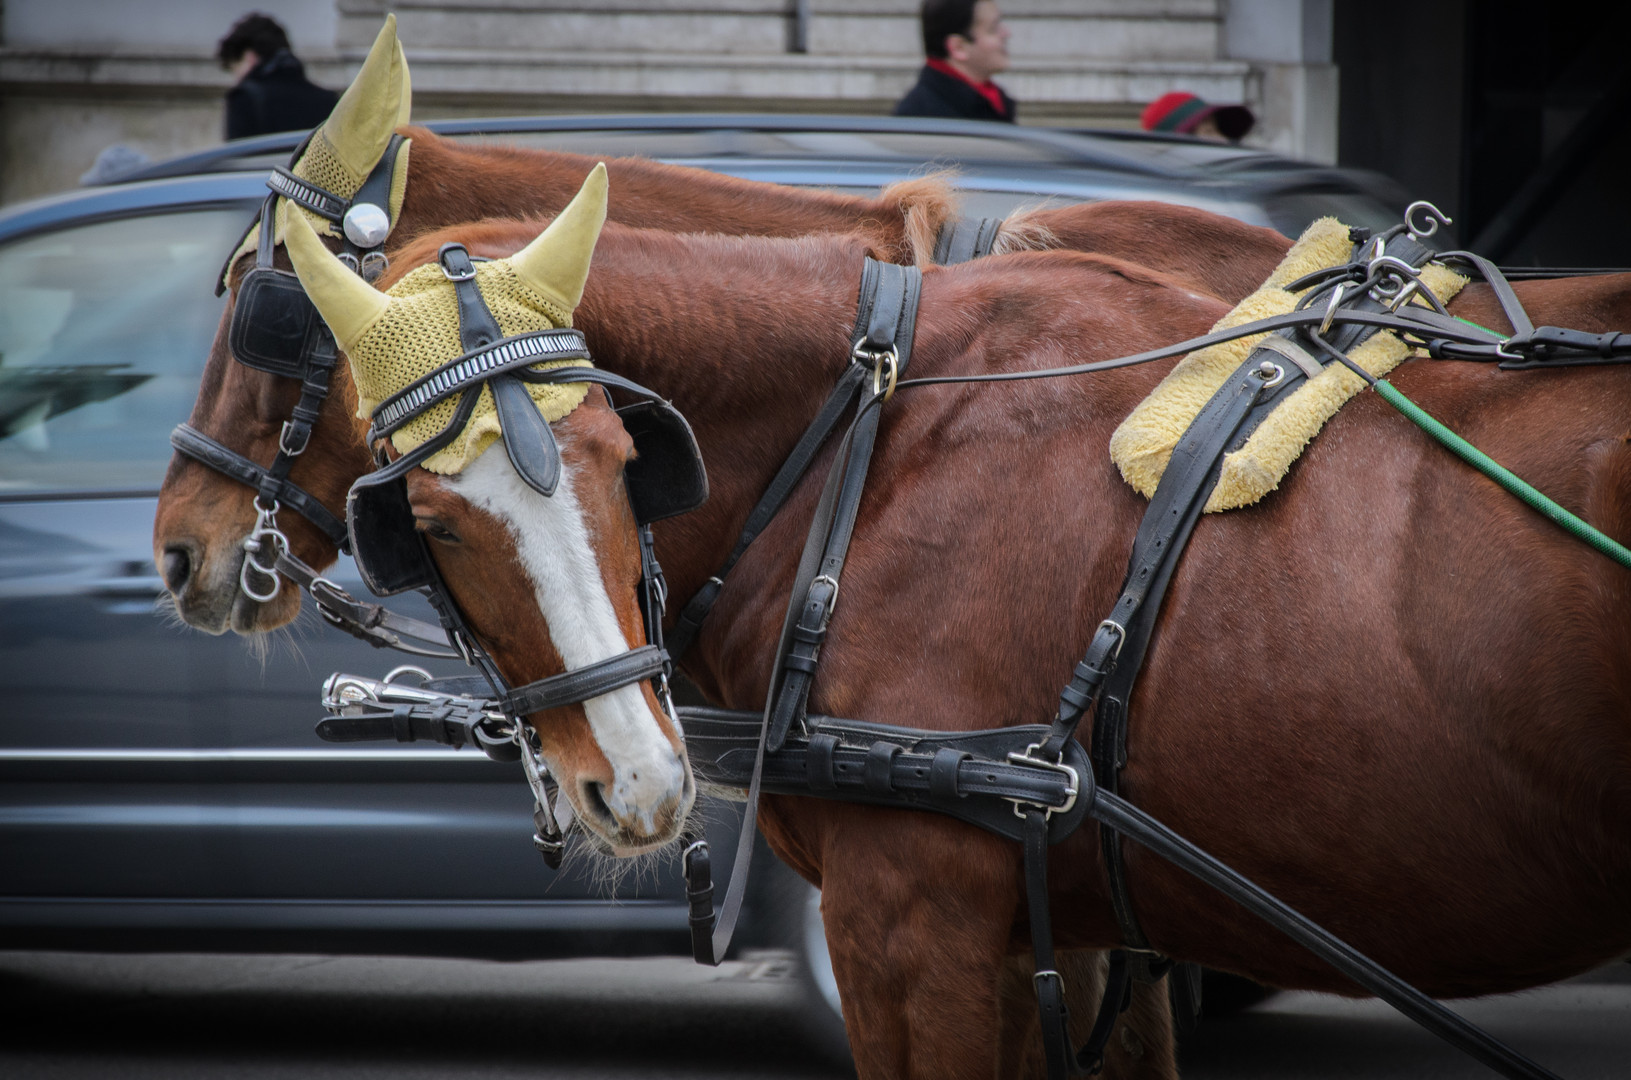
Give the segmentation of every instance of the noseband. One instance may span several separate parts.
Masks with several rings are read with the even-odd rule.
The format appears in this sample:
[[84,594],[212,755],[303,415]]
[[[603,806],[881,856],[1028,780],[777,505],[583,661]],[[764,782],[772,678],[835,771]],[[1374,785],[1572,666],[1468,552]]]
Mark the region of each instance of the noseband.
[[[240,284],[227,339],[232,356],[242,365],[279,377],[297,379],[302,383],[300,398],[281,429],[276,457],[265,467],[183,422],[172,431],[170,440],[174,450],[256,490],[256,522],[242,544],[245,554],[238,579],[241,591],[262,604],[276,598],[282,584],[276,568],[280,556],[288,556],[289,545],[275,518],[285,505],[315,525],[342,551],[350,551],[346,526],[321,501],[287,478],[296,458],[304,452],[328,391],[338,355],[334,339],[294,274],[274,267],[275,209],[280,196],[341,226],[344,250],[337,256],[366,280],[376,280],[389,264],[382,248],[390,230],[389,203],[393,171],[404,138],[393,135],[384,155],[353,198],[345,199],[293,174],[290,167],[277,168],[266,181],[271,190],[259,212],[256,263]],[[222,294],[236,248],[217,281],[216,294]],[[309,135],[291,155],[291,168],[298,161],[310,142]],[[270,581],[268,589],[257,588],[255,576]]]

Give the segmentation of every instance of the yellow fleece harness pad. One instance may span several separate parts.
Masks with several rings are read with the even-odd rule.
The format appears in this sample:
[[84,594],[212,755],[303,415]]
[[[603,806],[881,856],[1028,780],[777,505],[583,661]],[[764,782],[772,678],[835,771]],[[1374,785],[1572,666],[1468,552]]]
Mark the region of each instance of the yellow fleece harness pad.
[[[1213,395],[1268,335],[1258,334],[1203,348],[1187,355],[1121,424],[1110,440],[1110,455],[1128,483],[1148,498],[1154,493],[1180,438]],[[1366,383],[1342,365],[1333,363],[1284,396],[1238,451],[1224,454],[1221,475],[1203,510],[1209,513],[1252,504],[1276,488],[1299,454],[1337,410]],[[1292,312],[1302,294],[1287,291],[1285,286],[1317,270],[1347,263],[1353,247],[1348,228],[1332,218],[1322,218],[1311,224],[1263,286],[1240,303],[1213,328],[1218,331]],[[1411,355],[1412,350],[1390,331],[1379,330],[1347,355],[1375,377],[1385,374]],[[1437,264],[1428,264],[1420,273],[1421,283],[1446,303],[1467,283],[1467,279]]]
[[[379,404],[462,354],[456,289],[437,262],[415,268],[386,292],[393,302],[347,351],[358,395],[358,416],[367,420]],[[527,285],[505,259],[475,263],[475,285],[506,339],[540,329],[571,327],[571,311]],[[502,435],[491,388],[483,386],[472,416],[456,439],[421,463],[428,470],[443,475],[459,473]],[[455,398],[436,403],[392,433],[392,444],[405,455],[442,432],[452,420],[459,404]],[[589,388],[585,383],[527,384],[527,390],[547,423],[563,418],[583,401]],[[570,365],[588,366],[586,361],[560,361],[538,364],[540,369]]]

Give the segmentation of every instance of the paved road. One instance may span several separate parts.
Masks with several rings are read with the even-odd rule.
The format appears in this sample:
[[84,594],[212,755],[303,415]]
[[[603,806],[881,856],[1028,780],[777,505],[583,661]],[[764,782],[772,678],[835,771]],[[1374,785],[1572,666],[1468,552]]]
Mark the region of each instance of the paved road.
[[[0,953],[0,1075],[13,1080],[448,1080],[750,1077],[827,1078],[845,1074],[817,1057],[796,1022],[799,988],[785,962],[771,955],[710,971],[680,959],[495,963],[377,958],[140,956]],[[1400,1019],[1384,1005],[1309,994],[1283,994],[1235,1018],[1208,1021],[1183,1049],[1185,1080],[1481,1079],[1491,1075]],[[1631,965],[1620,964],[1558,986],[1497,999],[1456,1003],[1456,1008],[1570,1080],[1631,1077]]]

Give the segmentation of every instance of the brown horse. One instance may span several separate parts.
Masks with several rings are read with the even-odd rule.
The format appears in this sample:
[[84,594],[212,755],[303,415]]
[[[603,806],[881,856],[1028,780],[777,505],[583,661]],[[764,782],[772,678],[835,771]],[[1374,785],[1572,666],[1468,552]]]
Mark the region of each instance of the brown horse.
[[[1364,394],[1336,416],[1270,499],[1202,521],[1172,585],[1133,709],[1125,790],[1130,799],[1431,994],[1449,996],[1509,991],[1573,974],[1631,949],[1631,624],[1631,575],[1469,471],[1377,400]],[[1171,365],[1158,364],[1073,379],[910,390],[889,404],[811,711],[953,731],[1048,717],[1092,629],[1112,603],[1144,502],[1122,482],[1103,452],[1111,431]],[[577,317],[602,365],[669,395],[691,420],[712,471],[713,498],[701,511],[658,525],[658,552],[677,595],[689,595],[722,560],[751,506],[844,364],[863,239],[755,240],[607,230]],[[1028,945],[1017,846],[940,817],[804,798],[767,798],[761,821],[778,854],[818,885],[856,1060],[866,1076],[989,1076],[998,1070],[999,971]],[[1048,251],[926,272],[911,375],[970,374],[1105,359],[1205,331],[1225,307],[1147,269],[1101,256]],[[1513,375],[1486,365],[1414,361],[1392,376],[1402,391],[1608,534],[1631,536],[1631,377],[1612,367]],[[1353,993],[1353,987],[1294,944],[1136,846],[1127,853],[1133,898],[1150,939],[1164,952],[1281,985]],[[715,701],[757,709],[817,484],[806,483],[738,565],[685,667]],[[1117,943],[1094,829],[1051,849],[1050,886],[1060,942],[1099,949]],[[1517,286],[1535,321],[1599,332],[1631,324],[1631,274]],[[397,257],[414,265],[454,238],[481,254],[503,255],[536,234],[537,223],[472,225],[423,238]],[[469,513],[426,473],[410,489],[418,514],[457,529]],[[1467,289],[1450,310],[1489,327],[1506,327],[1487,290]],[[604,490],[617,490],[613,454],[597,475]]]
[[[638,159],[610,160],[612,221],[673,231],[778,236],[862,232],[880,258],[901,262],[927,262],[939,229],[955,215],[955,193],[943,178],[898,183],[873,199],[759,183]],[[1193,290],[1234,302],[1253,290],[1281,259],[1289,243],[1278,233],[1189,208],[1146,202],[1110,202],[1038,209],[1009,218],[997,236],[997,252],[1041,245],[1107,253],[1167,272]],[[155,558],[185,622],[212,633],[269,631],[290,622],[299,611],[299,591],[287,587],[264,603],[238,590],[243,541],[256,521],[253,489],[177,454],[163,484],[154,535]],[[432,229],[488,217],[554,213],[574,194],[596,159],[570,154],[462,144],[414,127],[403,130],[410,137],[404,190],[388,253]],[[231,274],[232,294],[211,352],[190,425],[255,462],[270,463],[299,393],[297,383],[234,363],[226,339],[240,280],[252,260],[240,257]],[[404,73],[388,66],[396,42],[384,35],[323,131],[351,171],[364,176],[384,154],[396,121],[405,110]],[[351,400],[343,369],[312,433],[311,451],[295,461],[290,478],[338,514],[349,482],[369,467],[350,431]],[[280,517],[295,554],[317,568],[336,558],[334,543],[294,512]]]

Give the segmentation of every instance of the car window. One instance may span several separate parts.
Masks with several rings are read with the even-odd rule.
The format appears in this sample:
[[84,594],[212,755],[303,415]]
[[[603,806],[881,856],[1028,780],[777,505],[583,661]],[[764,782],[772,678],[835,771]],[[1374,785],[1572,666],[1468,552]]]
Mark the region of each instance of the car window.
[[0,494],[59,491],[157,491],[171,453],[167,432],[188,415],[225,300],[213,296],[213,280],[222,256],[244,227],[245,211],[225,209],[164,213],[99,222],[25,237],[0,248]]

